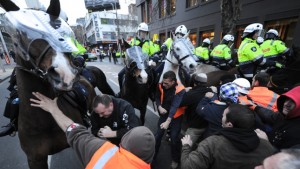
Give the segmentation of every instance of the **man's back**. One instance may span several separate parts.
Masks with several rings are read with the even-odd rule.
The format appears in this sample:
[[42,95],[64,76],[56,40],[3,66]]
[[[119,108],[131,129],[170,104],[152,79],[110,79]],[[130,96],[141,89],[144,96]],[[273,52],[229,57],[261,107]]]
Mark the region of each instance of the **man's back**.
[[[236,168],[247,169],[252,169],[256,166],[260,164],[266,158],[274,153],[274,149],[268,141],[260,139],[259,142],[258,147],[252,151],[248,152],[243,152],[235,147],[228,139],[223,136],[219,135],[214,135],[209,137],[201,142],[196,150],[190,153],[190,148],[188,145],[184,145],[183,148],[181,162],[182,162],[181,169],[196,168],[203,169],[207,168],[216,169],[226,169],[231,168],[238,169]],[[244,146],[247,148],[247,145],[241,145]]]

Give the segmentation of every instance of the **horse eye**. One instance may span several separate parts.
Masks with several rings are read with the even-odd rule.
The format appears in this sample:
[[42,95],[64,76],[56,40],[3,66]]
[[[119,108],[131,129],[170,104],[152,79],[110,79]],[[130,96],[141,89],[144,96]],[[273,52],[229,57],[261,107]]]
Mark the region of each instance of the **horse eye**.
[[179,51],[181,49],[177,47],[176,50]]

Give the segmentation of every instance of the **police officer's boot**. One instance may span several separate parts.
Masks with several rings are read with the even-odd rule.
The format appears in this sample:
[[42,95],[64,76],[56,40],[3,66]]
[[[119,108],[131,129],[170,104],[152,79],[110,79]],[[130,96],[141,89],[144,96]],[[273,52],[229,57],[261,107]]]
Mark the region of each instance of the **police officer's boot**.
[[16,127],[17,120],[15,119],[13,120],[8,124],[4,126],[3,125],[0,129],[0,137],[6,136],[8,135],[15,136],[15,134],[17,130],[17,125]]

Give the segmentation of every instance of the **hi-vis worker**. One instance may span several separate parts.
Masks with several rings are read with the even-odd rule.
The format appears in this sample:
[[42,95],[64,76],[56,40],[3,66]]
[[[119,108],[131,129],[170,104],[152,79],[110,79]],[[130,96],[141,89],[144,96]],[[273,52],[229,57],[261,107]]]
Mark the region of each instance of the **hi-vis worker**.
[[57,98],[53,100],[39,93],[32,93],[38,99],[30,99],[32,103],[31,106],[38,107],[50,113],[63,131],[66,132],[67,140],[69,144],[74,150],[79,158],[86,169],[150,169],[150,164],[153,158],[155,147],[155,140],[154,136],[150,130],[146,127],[142,126],[136,127],[127,132],[122,138],[121,142],[119,147],[103,139],[93,136],[87,129],[87,128],[79,124],[73,122],[71,119],[64,115],[58,107],[56,102]]
[[[188,33],[188,31],[185,25],[181,25],[177,27],[175,31],[175,34],[176,38],[181,38],[185,37]],[[169,50],[171,46],[173,41],[172,36],[172,34],[163,44],[161,47],[161,50],[165,51]]]
[[207,64],[209,63],[209,47],[211,43],[210,39],[209,38],[205,38],[202,43],[202,46],[197,47],[195,50],[195,54],[198,58],[198,62],[201,62]]
[[131,40],[129,44],[132,46],[141,46],[143,52],[145,53],[149,56],[153,55],[155,52],[154,48],[153,43],[150,39],[149,35],[149,31],[148,26],[147,24],[143,22],[144,23],[140,23],[137,30],[137,36]]
[[244,93],[242,90],[244,89],[248,89],[250,84],[246,79],[240,78],[236,79],[234,82],[237,84],[240,91],[241,95],[239,99],[240,104],[249,106],[249,107],[253,109],[258,105],[265,108],[272,110],[276,113],[278,111],[276,102],[279,95],[272,91],[268,89],[267,85],[269,81],[270,76],[267,73],[263,72],[259,72],[253,77],[252,84],[252,89],[248,91],[249,90],[244,90]]
[[283,65],[285,64],[286,60],[286,55],[288,54],[289,50],[290,49],[286,47],[284,42],[281,41],[278,36],[278,32],[274,29],[270,29],[266,34],[265,36],[265,40],[260,46],[264,56],[267,60],[270,60],[275,61]]
[[211,63],[215,66],[222,70],[229,70],[230,68],[235,66],[231,64],[233,63],[231,56],[231,48],[234,42],[234,38],[232,35],[228,34],[224,36],[220,44],[216,46],[213,50],[210,55],[211,59]]
[[259,23],[255,23],[248,25],[245,29],[242,36],[242,42],[238,50],[239,71],[240,71],[242,77],[244,77],[251,82],[254,75],[255,73],[256,75],[256,70],[258,66],[262,66],[267,67],[276,66],[276,63],[273,61],[268,61],[263,57],[263,53],[260,48],[256,42],[257,37],[261,36],[261,35],[263,31],[263,25]]

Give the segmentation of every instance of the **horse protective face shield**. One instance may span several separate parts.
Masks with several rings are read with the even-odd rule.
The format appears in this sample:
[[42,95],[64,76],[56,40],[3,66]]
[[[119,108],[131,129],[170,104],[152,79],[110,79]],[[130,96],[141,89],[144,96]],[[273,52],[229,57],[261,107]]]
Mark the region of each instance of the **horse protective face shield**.
[[72,30],[66,22],[60,18],[54,17],[42,11],[22,9],[18,11],[10,11],[5,14],[7,20],[6,25],[7,29],[12,37],[15,47],[21,49],[22,52],[19,55],[25,60],[30,60],[29,53],[29,49],[32,42],[38,39],[42,39],[46,40],[53,49],[58,52],[65,53],[70,53],[78,51],[78,50],[74,43],[72,42],[75,38],[74,34]]
[[142,48],[139,46],[132,46],[126,50],[126,64],[127,68],[131,68],[129,67],[135,62],[138,69],[145,69],[147,67],[148,63],[148,58],[147,54],[143,53]]

